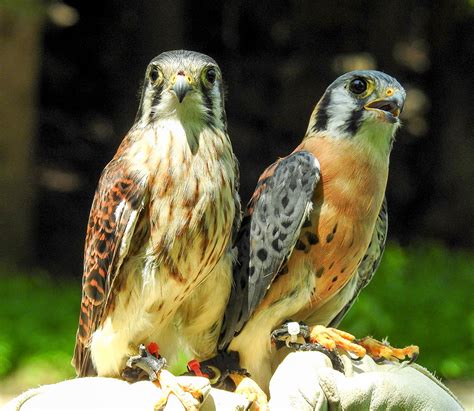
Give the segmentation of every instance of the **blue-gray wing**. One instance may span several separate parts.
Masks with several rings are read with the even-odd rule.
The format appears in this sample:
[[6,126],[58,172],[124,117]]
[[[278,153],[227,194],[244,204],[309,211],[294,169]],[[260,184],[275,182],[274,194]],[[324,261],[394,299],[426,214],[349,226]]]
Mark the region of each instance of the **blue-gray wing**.
[[358,266],[356,277],[357,284],[353,295],[344,307],[331,321],[329,325],[331,327],[337,327],[354,303],[362,290],[370,282],[379,266],[385,247],[388,226],[387,203],[385,197],[375,225],[371,241],[359,267]]
[[260,303],[274,279],[290,255],[300,234],[301,228],[312,207],[312,200],[315,187],[320,177],[319,162],[310,152],[298,151],[278,161],[264,171],[260,178],[249,205],[236,240],[237,259],[233,268],[233,287],[226,311],[220,337],[219,348],[225,348],[236,334],[240,331]]

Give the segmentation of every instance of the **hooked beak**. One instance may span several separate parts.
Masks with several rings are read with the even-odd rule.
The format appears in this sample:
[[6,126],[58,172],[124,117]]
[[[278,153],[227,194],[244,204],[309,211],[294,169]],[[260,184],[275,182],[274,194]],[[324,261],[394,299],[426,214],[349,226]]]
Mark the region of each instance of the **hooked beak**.
[[396,122],[403,108],[404,100],[400,94],[397,93],[390,97],[383,98],[372,101],[364,106],[364,110],[375,111],[385,115],[390,122]]
[[172,89],[175,93],[178,99],[179,103],[183,103],[182,102],[188,92],[192,90],[192,87],[186,76],[181,74],[177,74],[176,80],[172,88]]

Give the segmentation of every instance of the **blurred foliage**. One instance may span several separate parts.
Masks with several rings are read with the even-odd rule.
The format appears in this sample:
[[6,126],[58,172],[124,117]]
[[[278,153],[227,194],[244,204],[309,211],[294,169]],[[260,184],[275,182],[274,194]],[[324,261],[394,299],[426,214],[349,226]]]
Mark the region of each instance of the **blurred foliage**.
[[[387,250],[377,275],[361,296],[340,327],[360,337],[369,334],[377,338],[389,337],[392,344],[397,346],[419,344],[421,352],[418,362],[445,378],[474,378],[474,351],[473,347],[474,325],[474,313],[472,300],[474,255],[466,252],[449,250],[439,245],[421,245],[404,249],[392,243]],[[79,282],[63,282],[52,278],[42,271],[27,274],[13,271],[6,267],[0,267],[0,379],[15,374],[28,377],[28,385],[44,382],[42,378],[46,373],[58,380],[73,376],[73,369],[70,364],[74,343],[80,297]]]
[[18,272],[7,266],[0,266],[0,377],[23,368],[34,370],[42,369],[46,367],[53,371],[61,378],[74,375],[70,362],[73,350],[78,317],[80,293],[80,283],[63,282],[52,278],[42,270],[32,273]]
[[386,251],[379,270],[370,284],[363,292],[353,308],[341,324],[341,328],[353,333],[359,337],[371,335],[379,339],[387,337],[393,346],[403,346],[413,344],[420,345],[420,355],[417,362],[444,378],[455,378],[474,377],[474,302],[472,296],[474,285],[474,255],[465,251],[450,251],[440,245],[419,245],[415,247],[404,248],[391,244]]

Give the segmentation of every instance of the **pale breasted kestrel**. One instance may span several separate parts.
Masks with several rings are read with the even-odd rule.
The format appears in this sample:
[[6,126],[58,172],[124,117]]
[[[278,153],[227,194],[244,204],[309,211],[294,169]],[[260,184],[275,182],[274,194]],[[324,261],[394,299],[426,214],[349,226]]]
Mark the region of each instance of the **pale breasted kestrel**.
[[237,192],[238,168],[227,131],[221,70],[213,59],[200,53],[180,50],[163,53],[151,61],[147,69],[139,108],[134,124],[122,142],[115,156],[103,171],[93,201],[86,236],[81,308],[73,363],[79,376],[93,375],[119,377],[125,367],[129,356],[136,353],[139,345],[154,342],[160,345],[160,353],[172,363],[179,352],[188,352],[199,358],[209,357],[215,350],[222,316],[231,285],[231,273],[218,267],[232,259],[230,251],[232,232],[238,228],[240,219],[240,205]]

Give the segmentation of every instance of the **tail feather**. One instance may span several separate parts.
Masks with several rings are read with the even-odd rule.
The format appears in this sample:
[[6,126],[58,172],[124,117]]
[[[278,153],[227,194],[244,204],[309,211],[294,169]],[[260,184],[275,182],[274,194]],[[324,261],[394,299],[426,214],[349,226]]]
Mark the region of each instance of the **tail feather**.
[[97,376],[97,372],[92,362],[91,357],[91,353],[90,348],[85,346],[81,341],[77,340],[76,339],[76,343],[73,356],[72,363],[76,371],[76,375],[79,377]]

